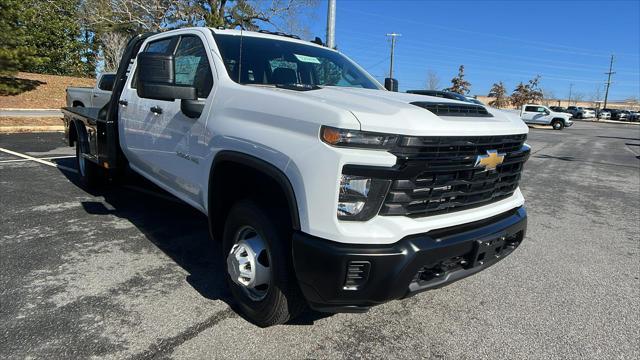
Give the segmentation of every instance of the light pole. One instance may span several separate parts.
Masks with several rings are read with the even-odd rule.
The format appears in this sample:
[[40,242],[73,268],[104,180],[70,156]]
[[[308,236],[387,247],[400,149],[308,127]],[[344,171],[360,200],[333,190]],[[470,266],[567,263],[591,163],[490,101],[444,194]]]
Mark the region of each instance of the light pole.
[[335,47],[335,31],[336,9],[336,0],[329,0],[328,3],[327,19],[326,40],[326,46],[332,49],[336,48]]

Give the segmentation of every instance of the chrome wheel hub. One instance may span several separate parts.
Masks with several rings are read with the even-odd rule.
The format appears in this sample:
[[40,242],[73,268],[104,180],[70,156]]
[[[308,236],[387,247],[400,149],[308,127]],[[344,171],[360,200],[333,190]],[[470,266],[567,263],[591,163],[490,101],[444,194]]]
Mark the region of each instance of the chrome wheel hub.
[[236,235],[234,240],[234,244],[227,257],[227,270],[232,280],[254,301],[260,301],[266,297],[270,283],[271,277],[270,256],[264,239],[252,228],[247,226],[239,230]]

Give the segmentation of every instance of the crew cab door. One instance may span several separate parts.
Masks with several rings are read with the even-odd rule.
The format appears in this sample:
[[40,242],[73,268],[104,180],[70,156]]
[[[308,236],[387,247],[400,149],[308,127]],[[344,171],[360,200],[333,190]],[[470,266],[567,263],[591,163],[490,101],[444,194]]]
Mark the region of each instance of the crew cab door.
[[[167,173],[167,183],[197,203],[202,201],[203,187],[201,174],[205,166],[203,159],[206,153],[205,130],[207,117],[205,112],[195,114],[183,108],[187,100],[176,100],[172,103],[165,105],[163,101],[151,100],[158,106],[162,106],[162,123],[157,129],[155,147],[157,151],[158,169],[162,166]],[[196,87],[197,100],[189,102],[198,103],[202,109],[213,88],[213,78],[212,63],[205,45],[206,38],[193,34],[181,35],[174,53],[175,63],[175,84]]]
[[524,110],[522,113],[521,117],[524,121],[528,123],[543,124],[547,123],[546,114],[546,109],[541,106],[525,106]]
[[[150,179],[176,194],[183,195],[194,205],[202,203],[202,185],[199,176],[204,165],[201,160],[205,153],[204,130],[206,123],[206,115],[187,115],[182,111],[182,101],[178,99],[171,101],[141,98],[137,94],[134,74],[131,87],[123,93],[122,99],[127,102],[127,113],[121,115],[124,120],[123,129],[127,149],[136,160],[130,161],[133,167],[147,174]],[[194,101],[204,104],[213,87],[212,63],[207,49],[204,45],[205,38],[196,33],[187,33],[150,41],[141,52],[151,52],[167,54],[173,54],[175,59],[175,85],[186,85],[196,87],[198,100]]]

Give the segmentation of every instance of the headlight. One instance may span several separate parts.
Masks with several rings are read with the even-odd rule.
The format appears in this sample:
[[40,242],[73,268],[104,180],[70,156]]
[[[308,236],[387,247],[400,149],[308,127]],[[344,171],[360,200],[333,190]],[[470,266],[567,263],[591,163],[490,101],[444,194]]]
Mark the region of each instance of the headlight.
[[343,174],[340,179],[337,209],[337,215],[340,220],[353,220],[364,221],[368,220],[377,214],[389,188],[391,181],[360,176]]
[[320,133],[321,140],[332,146],[347,147],[383,149],[390,148],[397,143],[398,136],[396,135],[368,132],[353,130],[333,128],[334,127],[322,126]]

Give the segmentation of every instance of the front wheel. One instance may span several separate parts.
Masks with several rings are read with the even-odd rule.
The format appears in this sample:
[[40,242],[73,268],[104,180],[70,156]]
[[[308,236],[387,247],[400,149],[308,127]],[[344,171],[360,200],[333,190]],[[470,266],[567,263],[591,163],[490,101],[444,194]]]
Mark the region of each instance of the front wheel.
[[555,120],[552,122],[552,126],[554,130],[562,130],[564,127],[563,121]]
[[265,327],[284,323],[300,314],[306,305],[298,286],[293,270],[290,247],[291,229],[287,225],[286,217],[277,216],[281,213],[275,209],[265,209],[250,201],[240,201],[232,207],[226,220],[223,238],[223,246],[227,268],[227,281],[240,312],[249,320],[259,326]]

